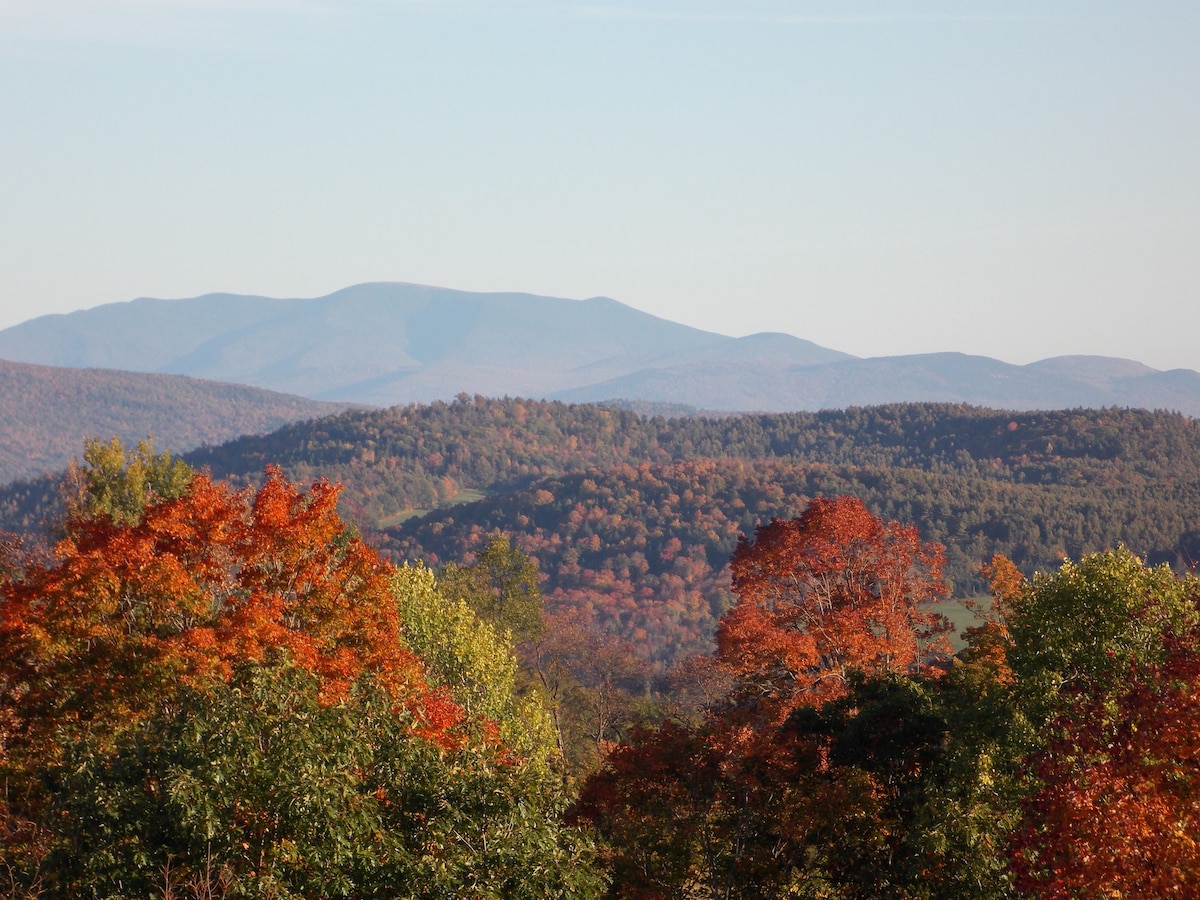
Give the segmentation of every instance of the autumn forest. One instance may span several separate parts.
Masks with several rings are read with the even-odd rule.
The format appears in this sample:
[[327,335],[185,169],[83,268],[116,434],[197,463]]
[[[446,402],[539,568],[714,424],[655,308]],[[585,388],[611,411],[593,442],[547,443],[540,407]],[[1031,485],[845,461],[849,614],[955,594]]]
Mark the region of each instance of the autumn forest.
[[0,487],[0,768],[3,774],[0,894],[13,897],[278,898],[850,898],[1191,897],[1200,874],[1200,523],[1200,422],[1172,413],[1117,409],[1017,413],[943,404],[909,404],[812,413],[720,416],[463,396],[451,403],[351,411],[176,456],[167,449],[93,438],[68,471]]

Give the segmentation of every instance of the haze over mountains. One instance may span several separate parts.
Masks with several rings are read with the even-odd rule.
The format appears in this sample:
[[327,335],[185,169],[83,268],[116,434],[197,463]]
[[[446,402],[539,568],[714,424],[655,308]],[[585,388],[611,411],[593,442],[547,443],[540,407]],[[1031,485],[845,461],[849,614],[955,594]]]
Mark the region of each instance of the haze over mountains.
[[369,283],[308,300],[217,294],[182,300],[141,299],[63,315],[44,316],[0,331],[0,358],[52,366],[93,367],[173,374],[243,384],[315,399],[385,406],[450,398],[462,392],[588,402],[619,399],[683,404],[711,411],[795,411],[913,401],[950,401],[1013,409],[1122,406],[1171,409],[1200,416],[1200,373],[1183,369],[1162,372],[1129,360],[1096,357],[1059,357],[1019,367],[985,357],[945,353],[863,359],[784,334],[764,333],[736,339],[667,321],[603,297],[577,301],[514,293],[474,293],[403,283]]

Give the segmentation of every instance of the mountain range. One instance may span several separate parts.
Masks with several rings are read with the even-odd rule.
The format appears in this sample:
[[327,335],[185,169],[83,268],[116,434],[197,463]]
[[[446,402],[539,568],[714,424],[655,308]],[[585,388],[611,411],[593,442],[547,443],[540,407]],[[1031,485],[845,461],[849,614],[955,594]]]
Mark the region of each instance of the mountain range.
[[919,401],[945,401],[1019,410],[1114,406],[1169,409],[1200,416],[1200,372],[1179,369],[1163,372],[1130,360],[1082,356],[1058,357],[1022,366],[956,352],[863,359],[778,332],[732,338],[655,317],[608,298],[568,300],[516,293],[475,293],[403,283],[367,283],[308,300],[214,293],[181,301],[144,298],[62,315],[46,315],[0,331],[0,358],[51,366],[86,367],[170,374],[241,384],[321,400],[383,406],[451,398],[460,392],[590,402],[611,400],[679,404],[710,411],[794,411]]

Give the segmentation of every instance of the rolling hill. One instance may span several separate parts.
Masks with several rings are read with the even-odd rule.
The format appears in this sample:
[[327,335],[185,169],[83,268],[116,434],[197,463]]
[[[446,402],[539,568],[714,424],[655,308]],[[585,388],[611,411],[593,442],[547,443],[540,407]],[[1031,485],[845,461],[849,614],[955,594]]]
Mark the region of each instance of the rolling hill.
[[262,434],[289,422],[326,416],[346,408],[346,404],[328,403],[242,386],[178,376],[97,369],[76,369],[0,361],[0,481],[28,478],[60,470],[81,453],[85,438],[118,436],[129,445],[151,435],[160,448],[184,451],[206,444],[219,444],[244,434]]

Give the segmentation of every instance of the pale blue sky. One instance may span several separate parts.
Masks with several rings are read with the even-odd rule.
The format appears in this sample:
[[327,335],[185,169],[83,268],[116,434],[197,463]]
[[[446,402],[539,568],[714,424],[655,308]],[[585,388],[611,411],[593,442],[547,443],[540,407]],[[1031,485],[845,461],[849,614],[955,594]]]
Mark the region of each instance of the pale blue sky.
[[1200,366],[1200,2],[900,2],[896,0],[630,0],[620,3],[411,0],[0,0],[0,328],[39,315],[142,296],[185,297],[215,290],[310,297],[365,280],[402,280],[473,290],[515,290],[577,298],[603,294],[667,318],[728,334],[781,330],[863,357],[955,349],[1021,363],[1067,352],[1125,356],[1162,368]]

